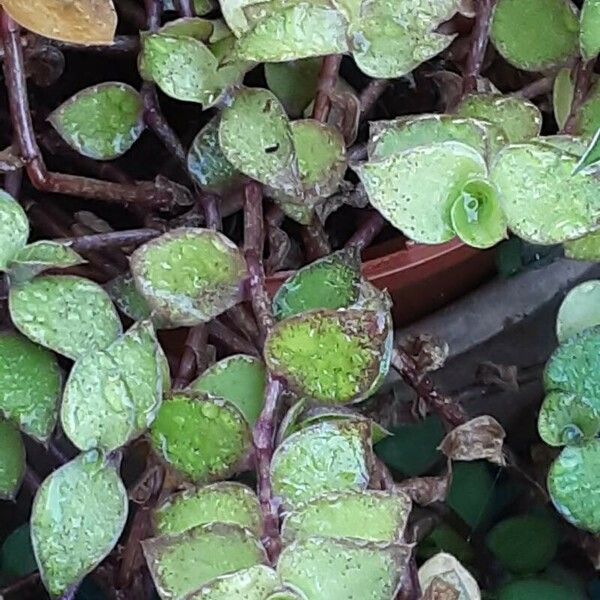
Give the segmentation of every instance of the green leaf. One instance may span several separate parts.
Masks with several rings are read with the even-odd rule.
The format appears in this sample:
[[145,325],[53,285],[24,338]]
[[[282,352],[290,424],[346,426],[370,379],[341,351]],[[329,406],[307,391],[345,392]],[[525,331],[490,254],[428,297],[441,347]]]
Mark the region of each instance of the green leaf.
[[597,167],[600,160],[600,129],[598,129],[581,158],[573,170],[573,174],[576,174],[585,169],[592,167]]
[[497,590],[495,596],[499,600],[533,600],[537,599],[552,600],[577,600],[571,588],[542,578],[528,578],[524,579],[517,579],[504,585]]
[[12,531],[5,539],[0,550],[0,572],[5,576],[12,580],[26,576],[38,570],[37,564],[31,542],[30,530],[29,523],[24,523]]
[[304,600],[303,596],[302,598],[297,592],[287,589],[289,590],[285,590],[277,591],[267,597],[266,600]]
[[551,499],[558,512],[569,522],[576,527],[589,531],[596,534],[600,531],[600,513],[597,494],[593,493],[600,487],[600,441],[595,439],[581,446],[568,446],[564,448],[549,470],[547,484]]
[[569,338],[587,329],[600,324],[600,280],[588,280],[572,288],[565,297],[558,311],[556,321],[556,332],[559,342],[564,342]]
[[48,120],[67,144],[84,156],[98,160],[109,160],[119,157],[129,150],[141,134],[145,127],[143,117],[143,104],[140,94],[129,85],[117,82],[106,82],[80,91],[51,113]]
[[453,463],[452,483],[447,498],[447,505],[457,513],[459,517],[473,529],[484,528],[491,518],[493,511],[494,491],[495,483],[488,466],[484,461]]
[[322,63],[322,58],[318,57],[288,62],[268,63],[264,65],[265,76],[268,87],[278,98],[291,118],[297,118],[302,116],[304,111],[315,97],[318,78]]
[[564,134],[548,135],[530,140],[534,143],[544,145],[579,157],[583,155],[587,146],[585,138]]
[[219,127],[219,118],[214,118],[195,136],[187,156],[187,166],[190,174],[201,189],[211,193],[223,194],[237,186],[244,180],[244,176],[232,166],[221,150],[218,137]]
[[323,309],[334,310],[351,306],[358,300],[360,288],[360,256],[355,248],[339,250],[294,272],[283,284],[276,293],[273,299],[273,313],[277,319],[284,319],[310,310]]
[[417,558],[428,559],[441,552],[449,553],[454,556],[462,563],[471,563],[474,558],[474,551],[470,544],[455,530],[443,522],[436,526],[428,536],[421,541],[417,549]]
[[214,399],[197,392],[192,394],[178,393],[165,400],[151,429],[151,438],[154,449],[164,460],[185,477],[196,483],[206,482],[225,478],[236,471],[250,443],[250,434],[247,422],[234,406],[219,399]]
[[539,412],[537,425],[539,434],[543,441],[549,445],[558,447],[566,445],[579,444],[584,440],[594,438],[600,431],[600,403],[594,398],[590,400],[574,394],[560,391],[550,391],[545,397]]
[[55,427],[61,390],[61,373],[52,353],[17,334],[0,333],[0,412],[5,418],[14,422],[27,434],[42,442],[47,440]]
[[559,533],[554,520],[548,516],[531,514],[512,517],[504,520],[497,524],[491,529],[486,538],[486,545],[505,569],[516,574],[525,574],[538,572],[546,568],[553,559],[557,551],[559,540]]
[[275,451],[271,465],[271,477],[274,494],[282,498],[283,505],[287,508],[295,509],[320,495],[332,492],[342,492],[348,490],[363,490],[367,488],[370,476],[369,471],[371,456],[369,424],[362,420],[356,420],[337,423],[325,422],[310,426],[288,437]]
[[353,538],[375,542],[388,543],[401,541],[411,508],[411,500],[403,493],[366,490],[364,491],[350,491],[319,496],[296,511],[287,515],[282,526],[282,536],[285,542],[317,536],[331,538]]
[[17,428],[10,422],[0,420],[0,500],[13,500],[18,492],[26,470],[26,460],[25,449],[21,434]]
[[214,32],[214,25],[212,21],[206,19],[194,17],[183,17],[166,23],[160,30],[160,33],[174,37],[183,38],[193,38],[205,42],[209,41]]
[[467,182],[462,188],[451,209],[451,222],[456,233],[461,240],[472,247],[484,249],[492,247],[507,236],[506,227],[506,220],[497,200],[497,193],[494,187],[486,181],[481,179],[474,179]]
[[420,243],[435,244],[447,241],[455,236],[450,220],[450,209],[463,185],[470,179],[486,177],[487,171],[483,156],[470,147],[458,142],[446,142],[426,146],[415,147],[393,155],[385,159],[367,163],[354,168],[364,185],[372,205],[389,221],[411,239]]
[[262,527],[262,519],[258,499],[255,493],[247,486],[234,482],[223,482],[193,489],[189,489],[173,495],[153,513],[153,517],[155,530],[158,535],[179,534],[198,526],[216,522],[238,525],[260,536]]
[[4,191],[0,191],[0,271],[5,271],[9,263],[14,259],[16,255],[25,245],[29,236],[29,224],[27,216],[20,204]]
[[135,325],[105,349],[89,353],[76,362],[66,383],[61,410],[61,421],[63,429],[75,446],[82,450],[97,448],[110,452],[142,434],[154,420],[161,405],[163,387],[161,355],[152,325],[146,320]]
[[131,274],[126,272],[125,274],[120,275],[106,283],[104,287],[106,291],[119,310],[126,316],[135,321],[149,319],[152,315],[150,307],[143,296],[138,292]]
[[578,239],[564,242],[565,257],[576,260],[587,261],[596,261],[600,260],[600,231],[588,234]]
[[510,229],[521,238],[533,243],[549,245],[580,237],[596,228],[600,215],[600,191],[595,177],[585,171],[572,176],[578,158],[541,144],[523,144],[506,147],[498,154],[490,177],[500,194],[500,201]]
[[191,326],[208,321],[239,302],[242,294],[242,283],[246,276],[246,265],[243,257],[237,246],[221,233],[209,229],[182,228],[173,230],[147,243],[136,250],[131,257],[131,268],[136,286],[156,315],[176,326]]
[[299,430],[299,421],[308,403],[306,399],[302,398],[294,402],[287,411],[284,416],[279,425],[275,442],[276,446],[280,445],[284,439],[288,437],[293,433]]
[[514,144],[526,141],[539,135],[541,130],[542,122],[542,115],[537,106],[525,99],[512,96],[479,93],[466,96],[457,107],[457,114],[466,117],[487,121],[501,128],[505,133],[509,143]]
[[219,130],[219,142],[224,155],[237,170],[273,188],[289,194],[301,194],[298,163],[295,151],[291,127],[284,109],[274,94],[267,90],[254,88],[242,90],[228,107],[223,110]]
[[384,462],[389,467],[408,477],[417,477],[426,474],[440,461],[442,455],[437,449],[445,435],[444,427],[438,417],[432,415],[416,422],[400,425],[392,429],[392,437],[387,438],[378,443],[375,448],[376,453]]
[[580,44],[581,54],[584,60],[588,61],[594,59],[600,51],[600,0],[585,0],[582,7],[580,17]]
[[265,600],[268,594],[279,587],[280,581],[276,571],[264,565],[258,565],[219,577],[204,585],[197,591],[187,596],[184,600]]
[[344,53],[349,49],[346,37],[346,21],[338,11],[324,3],[303,1],[292,5],[282,5],[278,2],[268,3],[264,9],[260,3],[257,7],[260,12],[253,17],[254,27],[240,38],[237,44],[237,53],[243,59],[259,62],[277,62]]
[[205,584],[218,577],[268,562],[264,550],[258,539],[248,531],[237,526],[218,523],[196,527],[178,535],[164,536],[141,541],[146,560],[158,592],[162,600],[179,599],[197,590]]
[[563,65],[578,52],[578,38],[579,24],[574,7],[569,3],[562,0],[528,0],[525,4],[520,0],[499,0],[493,15],[490,34],[491,40],[500,54],[515,67],[528,71],[541,71]]
[[501,128],[484,121],[450,115],[431,114],[402,117],[387,121],[378,121],[370,123],[370,134],[368,146],[369,159],[374,160],[385,159],[399,152],[420,146],[426,146],[437,143],[453,141],[462,143],[475,149],[488,160],[503,146],[508,142]]
[[242,354],[228,357],[216,363],[210,367],[188,386],[190,390],[203,392],[215,397],[221,398],[234,405],[242,414],[250,426],[254,426],[263,408],[266,383],[266,375],[264,363],[260,359]]
[[345,539],[314,538],[296,541],[284,549],[279,559],[277,570],[284,582],[302,593],[306,600],[346,600],[350,597],[365,600],[388,600],[395,596],[410,554],[410,547],[399,544],[385,546]]
[[39,241],[28,245],[21,249],[9,264],[9,276],[11,284],[18,283],[22,283],[31,279],[40,273],[48,269],[55,268],[66,268],[85,263],[84,259],[67,245],[51,241]]
[[585,99],[576,114],[573,133],[590,138],[595,134],[600,127],[600,81],[596,81],[591,87]]
[[9,308],[13,323],[20,331],[32,340],[72,359],[76,359],[95,350],[105,348],[122,333],[122,326],[114,307],[105,291],[97,284],[84,278],[72,276],[40,276],[29,282],[11,287],[9,295]]
[[78,583],[102,561],[115,546],[125,526],[128,510],[127,492],[114,465],[108,464],[97,451],[80,455],[51,474],[41,485],[34,500],[31,519],[31,537],[42,580],[52,597],[61,596]]
[[351,51],[358,67],[366,74],[372,77],[387,78],[400,77],[410,72],[420,64],[440,53],[449,46],[455,36],[444,35],[435,31],[442,22],[449,20],[458,8],[458,2],[454,0],[439,0],[432,2],[425,0],[404,0],[400,3],[393,0],[376,0],[360,4],[360,13],[356,10],[355,20],[351,23],[348,32]]
[[144,79],[154,82],[167,95],[178,100],[193,102],[209,107],[218,100],[223,90],[217,75],[218,61],[209,48],[200,40],[190,37],[179,37],[162,33],[143,33],[142,38],[142,53],[140,57],[140,73]]
[[392,332],[389,316],[375,311],[349,309],[336,311],[328,310],[313,311],[286,319],[275,326],[269,334],[265,343],[264,355],[267,367],[272,374],[284,378],[292,390],[325,404],[345,404],[362,401],[372,394],[389,368]]
[[227,24],[236,37],[240,37],[252,27],[252,23],[249,22],[245,14],[245,8],[265,1],[263,0],[219,0],[219,2],[223,16]]
[[567,67],[559,70],[554,80],[553,93],[553,108],[554,114],[559,130],[563,130],[568,119],[571,113],[571,110],[575,88],[575,84],[571,77],[572,73],[571,69]]

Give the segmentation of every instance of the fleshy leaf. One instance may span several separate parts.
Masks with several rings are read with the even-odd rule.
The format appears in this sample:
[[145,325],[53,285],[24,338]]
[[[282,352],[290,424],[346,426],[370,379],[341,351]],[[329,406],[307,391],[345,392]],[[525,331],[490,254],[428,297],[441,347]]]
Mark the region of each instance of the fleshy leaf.
[[223,91],[217,75],[218,61],[209,48],[200,40],[190,37],[179,37],[165,33],[142,34],[143,51],[140,57],[140,73],[144,79],[155,82],[165,94],[178,100],[200,103],[207,107],[213,104],[219,97]]
[[565,253],[565,257],[582,261],[596,261],[600,260],[600,231],[588,234],[578,239],[567,241],[563,244]]
[[466,117],[487,121],[501,128],[505,133],[509,143],[513,144],[526,141],[539,135],[542,123],[542,116],[540,110],[532,103],[519,97],[480,93],[470,95],[464,98],[457,108],[457,114]]
[[53,597],[61,596],[78,583],[106,557],[116,544],[125,526],[128,510],[127,492],[114,465],[108,464],[97,451],[80,455],[51,474],[42,484],[37,493],[33,504],[31,520],[31,538],[43,583]]
[[110,160],[120,156],[130,149],[141,134],[145,126],[143,119],[143,104],[139,93],[129,85],[116,82],[109,82],[87,88],[79,92],[64,103],[47,118],[59,134],[71,147],[84,156],[98,160]]
[[264,352],[266,364],[270,372],[286,379],[291,389],[324,404],[346,404],[363,400],[371,395],[381,382],[381,376],[387,374],[390,359],[391,329],[390,319],[385,314],[373,311],[348,309],[336,311],[326,310],[314,311],[288,318],[276,325],[267,338]]
[[585,0],[582,7],[580,17],[580,44],[581,54],[584,60],[588,61],[595,58],[600,51],[600,2],[597,0]]
[[559,130],[563,130],[570,115],[575,88],[574,82],[571,77],[572,73],[571,69],[567,67],[559,70],[554,81],[553,92],[553,111]]
[[600,81],[596,81],[591,87],[584,101],[577,112],[575,118],[573,133],[590,138],[595,134],[600,127]]
[[[499,0],[496,5],[492,20],[490,35],[492,42],[500,54],[510,63],[516,67],[528,71],[541,71],[562,65],[578,53],[578,38],[579,24],[573,5],[562,0],[528,0],[525,4],[520,0]],[[540,27],[540,23],[544,23],[544,27]]]
[[500,152],[492,168],[491,179],[500,193],[500,202],[510,228],[515,234],[529,242],[548,245],[583,236],[595,228],[600,217],[600,191],[595,177],[585,172],[572,175],[578,158],[541,144],[522,144],[507,147]]
[[203,392],[215,397],[221,398],[234,405],[242,414],[248,422],[250,426],[254,426],[262,410],[266,383],[266,375],[264,363],[257,358],[245,355],[233,355],[222,360],[210,367],[188,386],[190,390]]
[[240,570],[234,573],[216,578],[185,598],[185,600],[265,600],[268,594],[279,587],[280,579],[274,570],[264,565],[257,565],[246,569]]
[[406,0],[399,2],[392,0],[375,0],[360,5],[360,12],[356,10],[355,20],[351,24],[348,32],[351,51],[358,67],[369,76],[383,78],[396,78],[407,74],[423,62],[437,55],[450,45],[455,37],[435,32],[436,28],[443,22],[450,19],[457,9],[459,3],[455,0],[439,0],[432,2],[425,0]]
[[15,529],[5,538],[0,549],[0,564],[3,575],[13,580],[29,575],[38,570],[37,564],[31,543],[30,527],[28,522],[19,526]]
[[206,19],[194,17],[184,17],[167,22],[160,30],[161,33],[174,37],[182,37],[180,38],[190,37],[204,42],[208,42],[213,34],[214,30],[214,26],[212,21]]
[[189,489],[172,496],[154,512],[154,524],[157,535],[178,534],[201,525],[206,525],[214,522],[234,524],[260,535],[262,526],[260,507],[256,494],[247,486],[234,482],[221,482],[194,489]]
[[150,307],[143,296],[138,292],[131,274],[127,273],[116,277],[105,284],[105,288],[111,299],[123,314],[135,321],[147,319],[151,317],[151,311]]
[[61,389],[61,374],[53,354],[18,334],[2,333],[0,337],[0,413],[6,418],[16,423],[24,432],[40,441],[46,441],[53,431],[56,422]]
[[220,5],[223,16],[227,24],[236,37],[240,37],[252,27],[245,14],[244,9],[247,7],[264,2],[264,0],[219,0]]
[[356,249],[345,249],[333,253],[310,264],[298,270],[285,281],[273,298],[273,312],[276,318],[283,319],[311,310],[322,309],[329,309],[334,310],[348,307],[355,303],[358,299],[360,287],[360,258]]
[[84,278],[72,276],[40,276],[29,282],[11,288],[9,296],[9,308],[13,323],[21,332],[34,341],[72,359],[76,359],[94,350],[105,348],[121,334],[122,326],[115,309],[105,291],[97,284]]
[[595,534],[600,533],[600,513],[597,494],[592,493],[600,487],[600,440],[594,439],[581,446],[569,446],[563,449],[561,453],[552,465],[548,474],[547,484],[551,499],[558,512],[568,521],[576,527],[589,531]]
[[486,544],[502,565],[512,573],[521,574],[534,573],[544,570],[554,558],[557,551],[559,540],[559,533],[554,519],[546,515],[526,514],[505,519],[494,526],[487,535]]
[[240,184],[245,177],[234,168],[224,155],[220,148],[218,136],[219,128],[219,120],[215,117],[195,136],[187,156],[187,165],[190,173],[200,188],[209,192],[221,194]]
[[450,141],[459,142],[472,147],[489,160],[503,146],[508,142],[501,129],[485,121],[480,121],[473,118],[458,117],[451,115],[432,114],[403,117],[388,121],[378,121],[370,123],[370,135],[368,147],[370,160],[375,160],[388,158],[394,154],[415,147]]
[[117,24],[117,17],[112,0],[79,0],[75,2],[66,2],[62,0],[29,0],[25,2],[21,0],[3,0],[2,5],[4,10],[19,24],[33,33],[52,39],[83,45],[112,44]]
[[66,268],[85,263],[84,259],[67,245],[51,241],[39,241],[26,246],[17,253],[9,265],[9,277],[12,284],[26,282],[45,270],[53,268]]
[[23,248],[27,242],[29,234],[29,222],[26,214],[20,204],[4,191],[0,191],[0,271],[6,270],[7,266]]
[[265,600],[304,600],[306,599],[297,592],[290,589],[284,590],[279,590],[268,596]]
[[422,146],[406,150],[379,161],[369,162],[354,168],[364,185],[372,205],[388,220],[410,238],[420,243],[435,244],[450,240],[455,235],[450,220],[450,209],[463,185],[469,180],[475,178],[485,178],[487,171],[483,157],[473,148],[457,142],[446,142],[426,146]]
[[166,536],[144,540],[142,544],[147,563],[159,594],[163,600],[173,600],[185,597],[217,577],[266,563],[266,556],[259,540],[246,530],[234,525],[217,523],[194,528],[178,535]]
[[345,539],[335,539],[314,537],[297,541],[285,548],[279,559],[277,570],[283,581],[291,587],[301,591],[306,600],[346,600],[350,598],[365,600],[387,600],[394,598],[410,554],[410,547],[400,544],[384,545]]
[[154,449],[164,460],[185,477],[194,482],[199,483],[224,478],[236,470],[250,442],[250,434],[247,422],[234,406],[219,399],[213,399],[198,392],[191,394],[177,393],[171,398],[165,400],[151,429],[151,438]]
[[219,130],[219,142],[223,153],[229,162],[239,171],[275,189],[291,194],[301,192],[298,168],[291,127],[284,110],[276,96],[267,90],[255,88],[242,90],[230,105],[223,110]]
[[590,167],[597,167],[600,160],[600,128],[594,136],[576,166],[574,167],[573,174],[577,174],[581,171]]
[[590,280],[582,283],[571,289],[562,302],[557,314],[556,323],[556,332],[559,342],[564,342],[569,338],[589,328],[600,324],[600,280]]
[[323,494],[351,490],[364,490],[368,487],[371,456],[369,423],[361,420],[340,423],[324,422],[306,428],[288,437],[275,451],[271,465],[271,476],[274,494],[281,497],[284,507],[293,509]]
[[535,598],[544,598],[544,600],[583,600],[588,597],[587,594],[577,594],[571,585],[557,582],[539,576],[516,579],[505,584],[495,591],[495,597],[499,600],[515,600]]
[[265,76],[268,87],[278,98],[291,118],[297,118],[302,116],[303,112],[313,99],[315,95],[318,78],[322,62],[322,58],[318,57],[288,62],[264,64]]
[[307,405],[307,401],[305,398],[301,398],[293,403],[284,416],[279,425],[275,442],[275,446],[279,446],[286,438],[299,429],[299,420]]
[[277,62],[342,53],[348,50],[346,35],[347,22],[339,12],[325,3],[303,1],[292,5],[282,5],[277,2],[270,2],[264,9],[262,4],[257,5],[260,14],[253,15],[254,27],[242,36],[237,45],[237,53],[243,59],[259,62]]
[[76,447],[82,450],[97,448],[107,451],[112,451],[143,433],[155,418],[161,403],[163,387],[161,360],[158,348],[158,342],[151,324],[147,321],[141,321],[105,349],[89,353],[76,362],[66,383],[61,409],[61,423],[66,434]]
[[181,228],[169,232],[138,248],[131,257],[131,269],[137,288],[156,314],[176,326],[192,326],[209,320],[238,303],[242,292],[241,287],[246,274],[246,264],[237,246],[221,233],[207,229]]
[[506,220],[498,202],[496,190],[487,181],[480,179],[475,179],[467,182],[460,191],[451,208],[451,221],[454,230],[461,240],[472,247],[484,249],[491,247],[503,239],[507,237],[506,228]]
[[450,585],[459,592],[458,600],[481,600],[481,593],[477,582],[467,569],[452,555],[445,553],[439,553],[427,561],[419,568],[418,575],[420,585],[423,590],[427,589],[434,579],[440,579],[444,582]]
[[25,449],[21,434],[17,428],[11,423],[7,421],[0,420],[0,500],[13,500],[19,489],[25,473],[26,467],[26,460]]
[[297,539],[316,536],[332,538],[352,538],[383,543],[400,542],[411,510],[411,500],[401,492],[387,492],[372,490],[364,490],[319,496],[286,517],[282,527],[282,536],[284,540],[290,542]]

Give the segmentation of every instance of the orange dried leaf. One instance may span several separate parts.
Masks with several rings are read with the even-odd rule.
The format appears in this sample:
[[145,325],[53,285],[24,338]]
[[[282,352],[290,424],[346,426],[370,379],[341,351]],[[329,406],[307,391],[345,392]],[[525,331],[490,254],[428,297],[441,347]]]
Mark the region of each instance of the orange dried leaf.
[[48,38],[83,45],[112,44],[117,24],[117,17],[112,0],[1,0],[2,5],[5,11],[19,24],[32,32]]

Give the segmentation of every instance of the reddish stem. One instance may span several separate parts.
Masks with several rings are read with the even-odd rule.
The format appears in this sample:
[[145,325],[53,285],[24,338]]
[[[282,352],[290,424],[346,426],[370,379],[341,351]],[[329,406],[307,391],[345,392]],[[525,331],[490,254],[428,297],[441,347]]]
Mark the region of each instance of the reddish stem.
[[577,64],[574,95],[569,116],[563,129],[563,133],[573,134],[576,124],[576,119],[580,109],[587,96],[591,85],[592,77],[595,60],[585,62],[581,59]]
[[86,252],[92,250],[99,250],[107,248],[134,246],[138,246],[161,235],[162,232],[155,229],[145,228],[140,229],[136,229],[86,235],[75,237],[66,237],[54,241],[56,241],[67,244],[74,250],[78,252]]
[[425,373],[421,372],[415,360],[402,348],[397,347],[393,349],[392,358],[392,365],[407,384],[414,389],[419,397],[427,406],[431,411],[439,415],[444,422],[453,427],[457,426],[466,422],[468,418],[463,408],[459,403],[440,393],[436,390],[432,381]]
[[40,575],[37,571],[15,581],[8,585],[0,589],[0,598],[8,600],[13,596],[19,598],[23,597],[23,592],[30,587],[37,586],[40,582]]
[[312,117],[314,119],[322,122],[326,122],[328,117],[331,105],[331,96],[334,91],[337,82],[338,74],[342,59],[342,55],[328,55],[323,60],[318,79],[317,88]]
[[362,252],[366,248],[371,245],[374,240],[382,231],[386,223],[385,219],[376,211],[372,211],[370,215],[360,226],[346,244],[346,247],[355,246]]
[[496,0],[479,0],[477,4],[475,22],[472,32],[470,49],[467,58],[463,80],[463,96],[476,90],[477,86],[477,78],[479,77],[483,63],[489,39],[492,11]]
[[186,339],[176,379],[173,384],[173,389],[181,389],[187,386],[194,378],[198,374],[204,371],[206,367],[206,346],[208,338],[208,331],[206,325],[202,324],[191,328]]
[[195,12],[193,2],[192,0],[175,0],[175,5],[181,17],[195,17]]
[[248,354],[254,356],[258,355],[257,348],[245,338],[237,334],[224,324],[221,320],[216,319],[207,324],[208,336],[227,348],[230,352],[235,353]]
[[359,97],[361,110],[361,119],[364,119],[373,108],[379,99],[392,83],[386,79],[375,79],[370,82],[361,92]]
[[252,343],[257,344],[259,343],[259,333],[257,324],[251,311],[243,304],[239,304],[225,312],[225,315],[231,320],[232,324],[240,330]]

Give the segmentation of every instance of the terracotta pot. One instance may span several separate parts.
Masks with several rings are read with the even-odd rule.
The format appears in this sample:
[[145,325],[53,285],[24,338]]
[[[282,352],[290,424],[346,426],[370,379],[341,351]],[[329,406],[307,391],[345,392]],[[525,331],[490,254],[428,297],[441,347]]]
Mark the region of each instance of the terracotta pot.
[[[404,324],[415,320],[439,308],[474,288],[494,273],[494,252],[473,249],[456,240],[444,244],[431,246],[407,243],[403,238],[399,237],[368,249],[363,257],[363,274],[372,283],[380,289],[387,289],[394,301],[393,312],[396,325]],[[291,272],[281,272],[267,278],[267,287],[270,294],[274,294]]]

